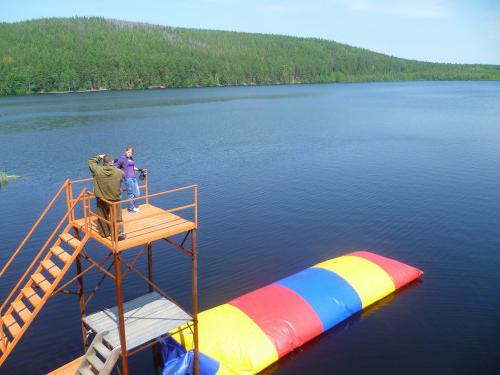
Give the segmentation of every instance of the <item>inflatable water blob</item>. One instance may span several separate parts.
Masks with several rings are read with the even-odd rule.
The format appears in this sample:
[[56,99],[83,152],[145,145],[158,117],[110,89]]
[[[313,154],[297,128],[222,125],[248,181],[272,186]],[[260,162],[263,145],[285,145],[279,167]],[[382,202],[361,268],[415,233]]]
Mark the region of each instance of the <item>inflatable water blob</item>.
[[[423,274],[421,270],[389,258],[365,251],[359,251],[322,262],[295,274],[234,299],[227,303],[199,313],[198,318],[200,362],[200,374],[206,375],[237,374],[256,374],[300,346],[358,312],[419,277]],[[162,352],[164,360],[164,374],[192,374],[193,338],[190,330],[185,330],[162,341]]]

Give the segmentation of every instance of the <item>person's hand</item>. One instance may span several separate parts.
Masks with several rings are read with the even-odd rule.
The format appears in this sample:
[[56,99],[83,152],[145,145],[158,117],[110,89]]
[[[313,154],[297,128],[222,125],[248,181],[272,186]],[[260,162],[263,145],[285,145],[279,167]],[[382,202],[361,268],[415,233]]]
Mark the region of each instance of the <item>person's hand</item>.
[[143,168],[142,171],[145,176],[148,172],[148,169],[147,168]]

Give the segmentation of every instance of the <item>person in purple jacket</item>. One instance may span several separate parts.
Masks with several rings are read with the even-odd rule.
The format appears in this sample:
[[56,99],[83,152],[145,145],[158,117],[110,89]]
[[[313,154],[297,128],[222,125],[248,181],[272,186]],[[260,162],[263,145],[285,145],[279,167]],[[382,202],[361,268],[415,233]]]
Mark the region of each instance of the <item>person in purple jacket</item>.
[[[124,172],[124,182],[125,190],[128,195],[128,199],[136,198],[140,196],[140,192],[138,182],[136,176],[136,171],[141,171],[145,174],[147,173],[147,169],[140,169],[135,166],[135,162],[133,158],[134,151],[133,147],[128,146],[125,150],[125,153],[118,160],[116,166]],[[135,201],[129,201],[128,204],[128,212],[140,213],[140,210],[134,205]]]

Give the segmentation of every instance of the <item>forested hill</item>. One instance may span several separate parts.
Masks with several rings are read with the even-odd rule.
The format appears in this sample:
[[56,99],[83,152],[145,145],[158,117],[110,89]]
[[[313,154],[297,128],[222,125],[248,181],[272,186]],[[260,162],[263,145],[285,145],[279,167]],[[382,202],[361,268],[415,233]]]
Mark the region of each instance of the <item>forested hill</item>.
[[166,27],[97,18],[53,18],[14,23],[0,23],[0,95],[20,95],[42,92],[99,89],[120,89],[162,87],[185,87],[262,84],[407,80],[467,80],[500,79],[500,66],[443,64],[422,62],[397,58],[325,40],[282,36]]

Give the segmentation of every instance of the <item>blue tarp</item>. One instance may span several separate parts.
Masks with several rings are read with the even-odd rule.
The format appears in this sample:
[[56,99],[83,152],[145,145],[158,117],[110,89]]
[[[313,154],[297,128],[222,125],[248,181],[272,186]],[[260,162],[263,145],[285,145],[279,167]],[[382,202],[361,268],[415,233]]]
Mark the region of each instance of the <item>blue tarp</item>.
[[[163,375],[194,375],[193,368],[194,354],[192,350],[186,352],[185,348],[171,337],[161,338],[161,350],[164,366]],[[219,363],[211,358],[199,352],[199,375],[215,375],[217,372],[219,367]]]

